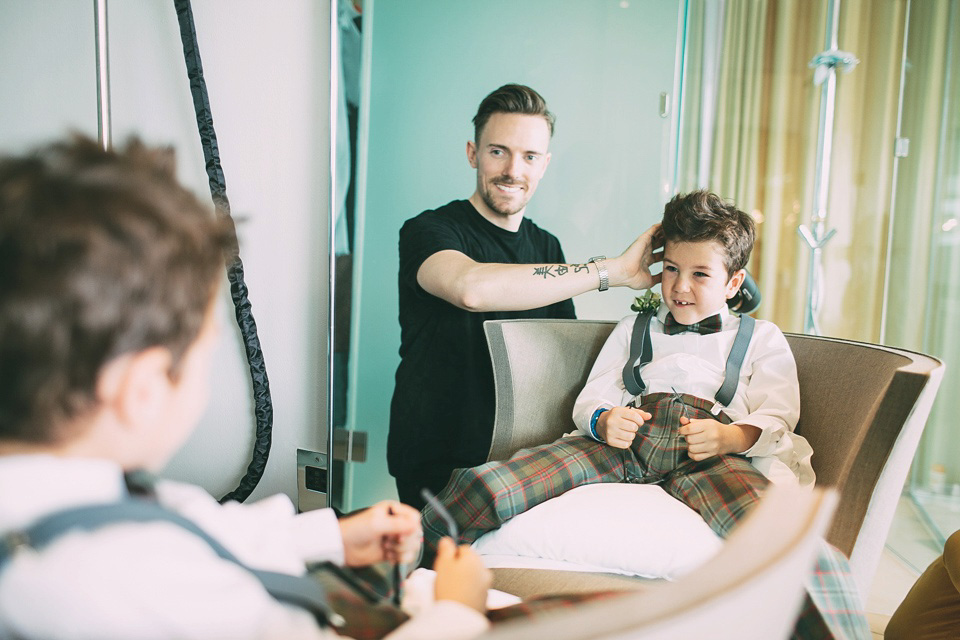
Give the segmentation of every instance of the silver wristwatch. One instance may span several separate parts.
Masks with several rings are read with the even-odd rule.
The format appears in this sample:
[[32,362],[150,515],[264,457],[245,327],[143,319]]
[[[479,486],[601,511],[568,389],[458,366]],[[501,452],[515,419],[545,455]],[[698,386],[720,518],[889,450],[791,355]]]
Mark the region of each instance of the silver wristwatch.
[[606,291],[609,287],[609,282],[608,271],[606,265],[606,256],[601,255],[590,258],[587,262],[596,264],[600,280],[598,291]]

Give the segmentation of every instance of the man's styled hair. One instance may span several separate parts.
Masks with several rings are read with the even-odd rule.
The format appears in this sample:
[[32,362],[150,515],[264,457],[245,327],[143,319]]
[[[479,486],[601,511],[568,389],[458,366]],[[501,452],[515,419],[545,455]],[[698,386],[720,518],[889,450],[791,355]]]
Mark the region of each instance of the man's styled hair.
[[479,144],[481,132],[491,116],[496,113],[511,113],[527,115],[540,116],[547,121],[551,138],[554,132],[555,116],[548,110],[546,102],[540,94],[528,86],[516,84],[506,84],[487,95],[480,104],[477,112],[472,121],[475,128],[474,142]]
[[737,271],[745,267],[749,259],[755,240],[755,223],[751,217],[731,203],[726,202],[715,194],[704,190],[698,190],[687,194],[678,194],[665,205],[662,223],[662,233],[665,241],[682,242],[694,242],[715,241],[721,245],[724,255],[724,263],[730,278]]
[[179,376],[183,355],[199,334],[224,262],[224,251],[234,248],[236,240],[232,225],[218,218],[175,178],[172,150],[151,149],[133,139],[120,151],[104,151],[92,139],[77,137],[42,147],[24,156],[0,157],[0,439],[53,444],[69,434],[69,422],[96,408],[96,383],[103,366],[118,356],[161,345],[172,353],[171,380]]

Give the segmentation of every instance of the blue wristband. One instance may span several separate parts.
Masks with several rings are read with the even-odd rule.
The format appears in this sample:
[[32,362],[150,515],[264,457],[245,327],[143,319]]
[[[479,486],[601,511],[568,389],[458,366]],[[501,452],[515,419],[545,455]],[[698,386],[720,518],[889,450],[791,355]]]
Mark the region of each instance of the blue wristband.
[[608,410],[607,408],[598,408],[594,413],[591,418],[590,423],[590,431],[593,437],[600,442],[604,442],[603,438],[600,438],[596,430],[596,424],[600,415],[604,412]]

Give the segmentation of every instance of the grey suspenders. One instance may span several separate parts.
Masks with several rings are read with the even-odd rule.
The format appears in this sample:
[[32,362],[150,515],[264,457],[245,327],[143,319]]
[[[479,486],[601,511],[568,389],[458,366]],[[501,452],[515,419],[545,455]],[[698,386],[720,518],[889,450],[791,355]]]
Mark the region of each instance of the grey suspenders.
[[623,369],[622,376],[625,387],[632,396],[640,396],[645,391],[646,387],[639,372],[641,367],[649,363],[652,359],[652,347],[650,333],[650,325],[654,312],[649,311],[638,314],[635,320],[630,341],[630,355]]
[[0,572],[19,546],[26,545],[34,549],[40,549],[53,541],[61,535],[74,530],[90,531],[106,525],[127,522],[170,522],[192,533],[206,542],[220,558],[233,563],[245,569],[260,581],[267,592],[278,601],[301,607],[314,615],[320,625],[326,626],[340,617],[327,606],[324,591],[318,583],[310,578],[254,569],[245,565],[221,544],[191,521],[149,500],[129,498],[120,502],[73,508],[51,514],[23,531],[17,531],[0,538]]
[[725,366],[724,382],[715,396],[716,401],[725,407],[733,400],[738,386],[740,372],[755,326],[755,319],[745,314],[740,314],[740,325]]
[[[630,355],[622,373],[623,382],[628,392],[635,396],[641,396],[646,388],[639,370],[652,360],[652,343],[650,335],[650,324],[655,312],[646,312],[637,315],[633,327],[630,343]],[[755,328],[755,319],[745,314],[741,314],[738,331],[725,365],[724,380],[714,399],[725,408],[735,396],[739,380],[739,376],[746,353]]]

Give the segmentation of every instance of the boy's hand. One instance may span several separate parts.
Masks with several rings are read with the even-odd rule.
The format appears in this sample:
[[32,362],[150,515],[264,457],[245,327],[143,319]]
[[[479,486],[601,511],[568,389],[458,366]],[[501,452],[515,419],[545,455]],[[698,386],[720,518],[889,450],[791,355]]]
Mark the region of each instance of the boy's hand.
[[479,555],[468,545],[463,545],[458,548],[451,538],[445,537],[439,541],[434,568],[437,574],[434,588],[436,600],[450,600],[462,603],[476,610],[482,614],[486,613],[487,592],[492,582],[492,574],[483,563]]
[[395,501],[383,501],[357,514],[340,519],[339,523],[344,546],[345,562],[348,566],[365,566],[383,561],[408,563],[415,561],[422,537],[419,512],[411,507]]
[[759,439],[760,429],[749,425],[729,424],[724,424],[712,419],[698,419],[690,420],[685,417],[680,417],[681,427],[678,432],[686,438],[689,456],[692,460],[699,461],[718,455],[736,453],[740,453],[750,448]]
[[647,420],[651,419],[652,415],[645,411],[630,407],[615,407],[604,412],[598,417],[596,425],[597,434],[608,444],[614,447],[623,449],[628,448],[633,441],[639,428]]

